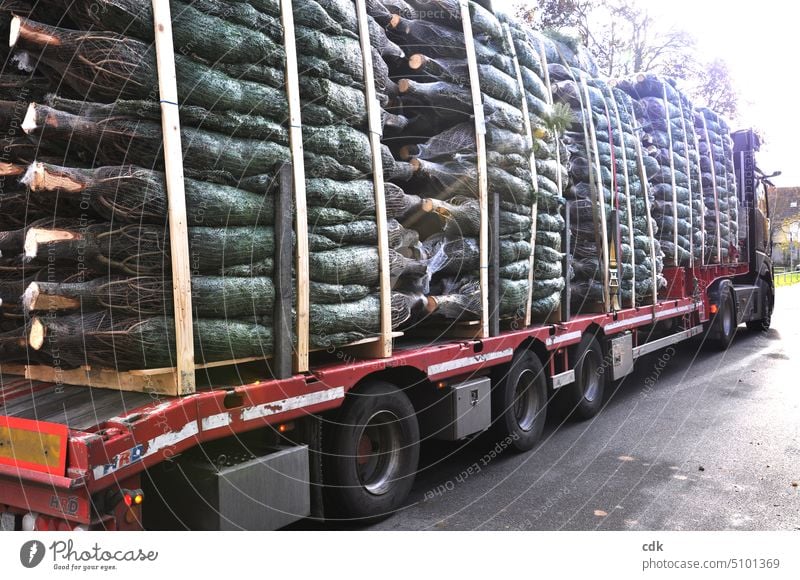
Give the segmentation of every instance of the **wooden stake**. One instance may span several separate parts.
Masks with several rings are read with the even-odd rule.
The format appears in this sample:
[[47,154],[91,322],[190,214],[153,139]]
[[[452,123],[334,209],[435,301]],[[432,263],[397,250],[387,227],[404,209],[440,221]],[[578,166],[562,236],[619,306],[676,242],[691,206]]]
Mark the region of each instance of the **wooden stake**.
[[480,83],[480,79],[468,0],[459,0],[464,34],[474,111],[476,133],[477,155],[478,193],[481,214],[480,243],[480,281],[482,308],[480,334],[482,338],[490,337],[489,320],[489,265],[488,182],[487,163],[486,128]]
[[580,84],[584,95],[588,129],[594,154],[596,177],[595,187],[591,188],[597,195],[594,205],[594,214],[599,213],[599,236],[601,243],[601,261],[603,280],[603,288],[605,312],[611,311],[609,256],[606,211],[601,167],[589,91],[585,77],[581,73]]
[[[533,133],[530,119],[525,86],[513,37],[510,27],[507,23],[503,25],[510,48],[518,85],[520,90],[521,100],[521,106],[527,143],[531,148],[529,159],[532,181],[533,192],[538,193],[538,177],[535,156],[533,150]],[[531,235],[530,239],[531,253],[529,260],[528,286],[529,290],[525,310],[525,326],[530,326],[532,322],[532,311],[535,257],[538,210],[538,195],[534,200],[531,212]]]
[[297,294],[296,298],[297,336],[297,348],[294,371],[300,373],[309,371],[309,313],[310,307],[308,227],[307,218],[306,184],[304,164],[301,106],[299,90],[299,79],[292,0],[281,0],[281,14],[284,33],[286,60],[286,85],[289,114],[289,136],[293,175],[295,209],[296,269]]
[[716,261],[717,265],[722,263],[721,246],[721,232],[719,214],[718,192],[717,187],[715,161],[713,148],[705,117],[701,112],[700,116],[702,121],[704,137],[708,146],[712,180],[712,189],[714,200],[717,250]]
[[684,136],[685,157],[687,161],[687,169],[689,200],[688,204],[689,208],[689,212],[690,234],[689,238],[690,246],[690,259],[689,264],[690,268],[694,268],[694,254],[693,207],[692,180],[691,162],[689,158],[689,144],[684,112],[683,102],[679,98],[679,107],[681,118],[681,124]]
[[626,197],[626,208],[628,217],[629,241],[631,252],[631,257],[630,261],[633,269],[633,277],[631,281],[631,307],[635,307],[636,303],[636,273],[635,250],[635,238],[633,226],[633,220],[632,207],[630,197],[630,189],[627,152],[618,104],[613,93],[613,89],[609,89],[611,93],[611,100],[616,123],[619,132],[622,152],[623,174],[625,182],[624,187],[624,193]]
[[174,314],[176,330],[176,353],[178,393],[182,395],[194,393],[196,389],[191,283],[186,206],[183,175],[183,161],[171,17],[169,2],[152,0],[155,34],[155,41],[162,119],[163,145],[164,150],[173,286]]
[[705,201],[701,161],[698,136],[694,124],[694,118],[692,121],[692,133],[695,151],[695,155],[699,176],[698,182],[699,186],[698,192],[701,203],[700,205],[701,221],[702,242],[701,245],[701,266],[707,265],[705,249],[706,243],[705,218]]
[[[571,293],[569,280],[567,276],[571,265],[570,243],[569,212],[565,211],[565,218],[566,226],[562,237],[565,250],[565,256],[563,262],[563,271],[566,282],[561,304],[558,314],[558,322],[564,322],[569,320],[571,307]],[[552,86],[548,66],[548,62],[543,43],[538,43],[540,62],[544,75],[544,80],[547,91],[546,95],[548,105],[552,106],[554,102],[552,91]],[[559,143],[559,135],[555,132],[554,137],[556,162],[559,169],[562,167]],[[557,171],[557,187],[559,194],[563,194],[563,185],[561,170]]]
[[665,117],[668,140],[670,158],[669,159],[670,165],[672,198],[673,222],[674,264],[677,268],[680,264],[679,257],[678,228],[677,191],[675,175],[674,153],[669,105],[670,106],[667,96],[666,85],[662,86],[663,98],[663,102],[665,110]]
[[[652,290],[653,306],[653,315],[655,321],[655,309],[658,302],[658,276],[655,249],[655,243],[653,226],[652,222],[650,204],[649,183],[643,159],[642,146],[639,138],[634,140],[637,155],[637,159],[643,190],[646,211],[647,227],[647,232],[650,243],[650,252],[652,268],[653,292]],[[631,109],[630,114],[635,129],[638,125],[638,122],[635,116],[635,112]],[[634,253],[636,248],[633,248]]]
[[380,329],[379,354],[380,358],[388,358],[392,356],[391,281],[390,276],[388,232],[381,142],[382,138],[382,112],[377,97],[373,64],[373,56],[368,23],[368,18],[365,0],[356,0],[356,6],[363,63],[368,119],[370,130],[369,134],[372,156],[373,174],[378,240],[380,299]]

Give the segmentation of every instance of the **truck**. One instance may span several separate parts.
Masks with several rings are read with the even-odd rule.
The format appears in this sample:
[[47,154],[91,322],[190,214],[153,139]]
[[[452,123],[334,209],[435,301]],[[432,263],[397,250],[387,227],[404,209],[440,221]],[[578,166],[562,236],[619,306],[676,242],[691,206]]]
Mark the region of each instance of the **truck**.
[[753,130],[733,132],[736,177],[741,210],[740,255],[736,263],[665,268],[668,292],[651,305],[573,316],[564,322],[504,330],[490,338],[445,338],[421,344],[399,340],[390,359],[361,360],[337,350],[320,354],[311,371],[275,381],[242,376],[241,385],[206,389],[181,397],[70,386],[0,374],[0,522],[2,530],[276,529],[308,516],[368,521],[389,516],[407,500],[417,468],[420,442],[432,437],[456,442],[492,428],[520,453],[535,447],[552,406],[581,421],[597,415],[610,384],[630,374],[638,358],[696,336],[717,348],[726,349],[741,324],[761,333],[769,328],[775,300],[770,245],[768,179],[755,163],[761,140]]
[[[103,368],[58,369],[0,363],[0,530],[41,530],[278,529],[308,517],[329,521],[368,522],[390,516],[407,502],[419,463],[420,444],[430,439],[461,441],[491,430],[512,449],[523,454],[535,447],[551,412],[584,421],[600,413],[608,387],[631,373],[638,358],[697,336],[714,348],[727,349],[741,323],[758,333],[768,330],[775,303],[767,190],[770,178],[755,164],[761,141],[753,129],[732,133],[738,230],[724,261],[717,244],[717,260],[689,260],[688,265],[668,264],[663,271],[667,287],[658,293],[655,282],[648,303],[613,301],[595,311],[570,312],[569,284],[565,285],[561,312],[542,323],[499,320],[497,282],[490,281],[489,271],[499,269],[498,244],[481,242],[481,323],[433,335],[393,336],[387,308],[383,308],[381,355],[363,353],[358,343],[301,353],[308,360],[291,370],[291,333],[276,338],[275,359],[230,361],[200,366],[209,386],[194,388],[192,356],[185,356],[181,343],[192,347],[192,317],[175,323],[179,357],[176,369],[142,369],[119,374]],[[461,6],[471,96],[474,114],[479,164],[486,173],[484,113],[470,19],[474,4],[444,1],[456,12],[431,12],[430,17],[451,20]],[[302,181],[303,147],[295,146],[294,166],[283,166],[280,196],[274,212],[284,218],[279,239],[291,239],[291,175]],[[291,321],[292,261],[288,244],[276,251],[278,291],[285,322]],[[177,133],[177,89],[173,85],[162,103],[165,150],[179,166],[181,149],[170,147],[168,135]],[[372,160],[380,159],[380,112],[374,90],[366,100],[370,113]],[[489,241],[489,220],[499,224],[497,207],[490,208],[485,186],[481,195],[480,237]],[[14,19],[11,34],[35,44],[45,38],[29,25]],[[570,206],[564,212],[564,273],[570,272]],[[363,55],[370,55],[365,3],[358,0]],[[169,198],[173,250],[186,216],[175,214]],[[174,284],[174,311],[188,293],[189,279]],[[32,105],[22,130],[37,129],[36,108]],[[526,94],[517,54],[512,55],[515,67],[519,93]],[[404,18],[389,16],[388,26],[406,31]],[[295,88],[289,92],[289,108],[300,109]],[[302,142],[299,122],[292,122],[293,140]],[[58,129],[58,119],[45,114],[48,130]],[[179,388],[187,373],[192,376],[190,389]],[[295,205],[298,227],[308,224]],[[174,276],[179,276],[177,252],[173,252]],[[387,284],[381,282],[382,300],[390,295]],[[674,158],[671,200],[675,212]],[[586,82],[577,98],[590,97]],[[296,275],[298,290],[309,279]],[[380,272],[388,280],[388,257]],[[608,134],[612,133],[609,112],[605,112]],[[185,247],[181,265],[189,272]],[[380,181],[375,176],[376,206]],[[504,29],[513,47],[512,31]]]

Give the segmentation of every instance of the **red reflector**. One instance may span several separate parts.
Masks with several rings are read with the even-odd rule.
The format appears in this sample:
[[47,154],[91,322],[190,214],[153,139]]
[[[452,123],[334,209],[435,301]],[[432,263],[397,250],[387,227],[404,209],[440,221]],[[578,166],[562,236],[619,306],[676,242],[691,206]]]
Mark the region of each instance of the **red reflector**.
[[133,498],[132,497],[130,494],[124,494],[124,501],[126,505],[126,506],[130,507],[131,506],[133,502]]

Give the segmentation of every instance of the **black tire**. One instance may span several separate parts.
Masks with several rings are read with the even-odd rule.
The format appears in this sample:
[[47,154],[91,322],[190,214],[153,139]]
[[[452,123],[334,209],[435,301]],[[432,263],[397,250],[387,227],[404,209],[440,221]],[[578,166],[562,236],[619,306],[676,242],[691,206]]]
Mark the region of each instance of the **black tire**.
[[393,385],[378,381],[365,384],[349,395],[344,405],[333,419],[331,428],[323,434],[323,478],[325,485],[325,503],[326,515],[364,523],[384,519],[402,507],[412,487],[418,466],[419,454],[419,429],[415,411],[407,396]]
[[592,334],[586,334],[577,346],[570,349],[570,360],[575,360],[575,381],[571,384],[560,388],[556,395],[562,416],[581,421],[590,419],[598,414],[602,406],[606,380],[604,370],[602,349],[597,339]]
[[733,340],[736,332],[737,322],[733,299],[730,292],[726,290],[721,296],[721,301],[717,312],[711,322],[711,327],[709,343],[712,348],[723,351],[728,349]]
[[536,354],[528,350],[520,350],[516,354],[508,370],[492,390],[492,404],[495,434],[502,438],[511,437],[510,448],[523,453],[533,448],[541,437],[546,419],[547,397],[547,384],[543,365]]
[[770,329],[773,307],[772,291],[771,287],[765,284],[761,286],[760,290],[761,300],[761,311],[763,314],[761,319],[749,321],[746,324],[748,330],[758,332],[766,332]]

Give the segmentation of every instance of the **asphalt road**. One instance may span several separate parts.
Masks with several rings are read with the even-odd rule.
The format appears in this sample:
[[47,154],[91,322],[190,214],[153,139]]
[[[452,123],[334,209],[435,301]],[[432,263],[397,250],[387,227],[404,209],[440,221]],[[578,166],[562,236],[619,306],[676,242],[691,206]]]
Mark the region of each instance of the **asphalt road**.
[[639,360],[635,372],[617,385],[601,414],[587,423],[548,423],[542,443],[533,451],[520,455],[502,449],[492,457],[496,442],[488,434],[466,444],[428,443],[423,448],[421,469],[406,509],[369,530],[800,530],[800,366],[800,286],[779,289],[772,330],[765,334],[750,333],[742,325],[731,348],[725,354],[700,351],[697,343],[679,345],[672,357],[655,354]]

